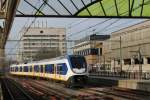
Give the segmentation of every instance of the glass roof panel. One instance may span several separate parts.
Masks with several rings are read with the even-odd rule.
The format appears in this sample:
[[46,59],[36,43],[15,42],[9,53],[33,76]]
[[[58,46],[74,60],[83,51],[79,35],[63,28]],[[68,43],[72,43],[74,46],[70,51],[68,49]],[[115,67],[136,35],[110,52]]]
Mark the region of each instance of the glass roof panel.
[[102,4],[105,10],[107,16],[108,14],[109,16],[112,15],[117,15],[115,5],[114,0],[105,0],[101,2],[103,3]]
[[146,16],[150,16],[150,9],[149,11],[150,7],[150,0],[145,0],[143,8],[143,14],[141,15]]
[[82,16],[89,15],[88,11],[87,10],[83,10],[81,13],[80,12],[78,16]]
[[70,15],[68,11],[57,1],[59,0],[48,0],[48,4],[50,5],[58,12],[62,15]]
[[[28,4],[26,3],[22,0],[21,0],[19,5],[18,10],[19,11],[25,14],[34,14],[32,13],[36,10]],[[18,11],[17,13],[19,14]]]
[[[60,0],[66,7],[73,15],[76,11],[77,13],[77,9],[76,8],[71,1],[71,0]],[[73,0],[74,1],[76,0]]]
[[57,13],[49,7],[47,6],[49,5],[47,5],[43,7],[42,11],[44,14],[51,15],[57,15]]
[[[47,15],[67,16],[105,16],[141,16],[141,11],[143,16],[150,16],[149,10],[150,6],[150,0],[144,0],[144,4],[143,5],[143,0],[22,0],[21,1],[19,5],[17,15],[21,14],[30,15],[35,15],[36,12],[36,15]],[[140,9],[142,9],[143,6],[143,10]],[[128,2],[130,1],[130,3]]]
[[[128,10],[129,11],[128,7],[129,9],[129,5],[128,1],[130,0],[121,0],[119,3],[117,0],[118,11],[119,9],[119,15],[122,16],[128,16],[129,14]],[[132,0],[129,1],[131,2]]]
[[104,16],[104,15],[103,11],[99,2],[97,3],[96,3],[89,7],[88,8],[90,11],[92,15],[97,16],[99,15]]

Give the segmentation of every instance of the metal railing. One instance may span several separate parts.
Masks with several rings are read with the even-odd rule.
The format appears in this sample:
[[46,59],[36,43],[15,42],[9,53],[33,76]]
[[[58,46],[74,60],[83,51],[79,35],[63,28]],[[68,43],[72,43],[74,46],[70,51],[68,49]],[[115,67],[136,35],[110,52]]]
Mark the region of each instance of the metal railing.
[[[140,73],[138,72],[118,72],[104,71],[90,71],[89,74],[90,76],[94,76],[107,77],[112,77],[116,78],[114,77],[118,78],[131,79],[140,79],[139,75],[140,77]],[[150,72],[143,72],[141,75],[141,79],[144,80],[150,80]]]

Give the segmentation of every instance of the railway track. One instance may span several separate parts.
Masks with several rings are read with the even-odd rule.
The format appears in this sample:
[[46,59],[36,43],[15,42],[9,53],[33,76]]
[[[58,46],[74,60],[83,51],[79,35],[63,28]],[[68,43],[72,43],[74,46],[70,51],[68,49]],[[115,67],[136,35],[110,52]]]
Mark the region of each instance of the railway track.
[[68,100],[66,99],[71,100],[90,100],[94,98],[94,99],[97,98],[95,99],[99,99],[101,98],[97,96],[97,97],[92,95],[88,93],[85,93],[69,89],[63,88],[64,87],[50,86],[49,84],[49,87],[47,83],[47,85],[37,81],[31,82],[32,81],[26,83],[31,85],[29,86],[31,86],[39,90],[39,91],[43,91],[43,92],[48,94],[49,95],[53,94],[58,99],[60,99],[61,96],[61,99]]
[[111,100],[150,100],[150,94],[148,93],[136,91],[128,89],[117,88],[115,87],[113,88],[90,88],[82,89],[79,91],[84,91],[89,93],[97,95],[104,96],[104,99],[106,96],[106,98],[108,97],[113,99]]
[[40,80],[41,81],[36,80],[32,80],[31,79],[27,80],[17,80],[24,88],[28,89],[31,93],[41,96],[43,99],[40,100],[44,100],[52,99],[59,100],[150,100],[150,94],[142,91],[137,91],[126,89],[119,88],[113,87],[106,87],[102,88],[98,87],[92,88],[93,87],[88,87],[80,89],[70,89],[66,88],[61,85],[57,83],[52,83],[48,81],[44,81]]
[[[48,83],[46,84],[42,82],[36,81],[31,82],[30,80],[29,84],[31,84],[36,87],[42,88],[45,87],[45,89],[43,90],[49,89],[46,91],[50,91],[52,90],[57,91],[56,94],[58,95],[60,93],[64,95],[67,95],[69,97],[68,100],[72,99],[79,100],[117,100],[114,96],[110,96],[106,94],[100,92],[94,91],[96,90],[86,89],[76,89],[74,90],[62,87],[52,86],[49,84]],[[123,100],[127,100],[129,99],[125,99]],[[117,99],[120,100],[122,99]],[[32,84],[33,83],[35,84]]]
[[3,92],[4,100],[34,100],[34,99],[31,95],[26,92],[28,91],[26,91],[19,86],[18,84],[11,80],[6,78],[3,78],[2,81],[2,88]]

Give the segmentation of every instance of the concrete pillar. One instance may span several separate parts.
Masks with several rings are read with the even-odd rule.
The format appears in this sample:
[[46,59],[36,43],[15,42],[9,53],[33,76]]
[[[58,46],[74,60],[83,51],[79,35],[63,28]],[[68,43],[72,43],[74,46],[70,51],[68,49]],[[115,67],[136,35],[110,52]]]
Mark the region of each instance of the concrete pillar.
[[124,60],[122,60],[122,65],[124,65]]
[[118,63],[114,58],[112,61],[111,59],[111,71],[116,71],[114,70]]
[[143,57],[143,63],[146,64],[147,64],[147,58],[145,57]]
[[134,65],[134,60],[135,59],[131,58],[131,65]]

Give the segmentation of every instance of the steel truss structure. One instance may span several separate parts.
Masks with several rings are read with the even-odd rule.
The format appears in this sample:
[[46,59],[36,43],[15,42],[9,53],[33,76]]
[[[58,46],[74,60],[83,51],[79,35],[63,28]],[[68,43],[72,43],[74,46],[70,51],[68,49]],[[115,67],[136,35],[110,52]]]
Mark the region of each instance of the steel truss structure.
[[150,8],[150,0],[23,0],[21,1],[16,14],[16,17],[70,17],[74,18],[78,17],[94,18],[117,18],[149,18],[150,16],[149,10]]

